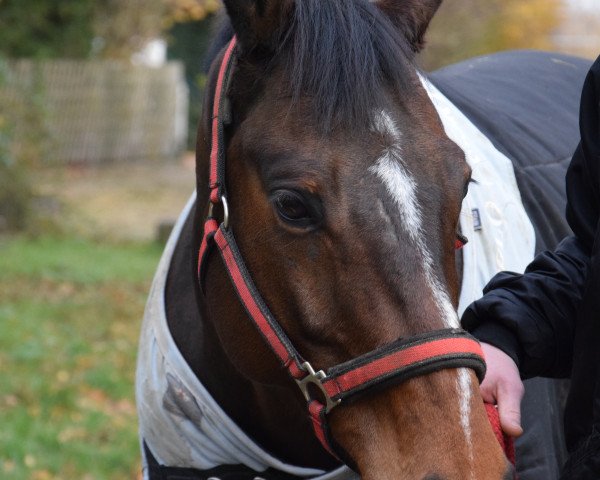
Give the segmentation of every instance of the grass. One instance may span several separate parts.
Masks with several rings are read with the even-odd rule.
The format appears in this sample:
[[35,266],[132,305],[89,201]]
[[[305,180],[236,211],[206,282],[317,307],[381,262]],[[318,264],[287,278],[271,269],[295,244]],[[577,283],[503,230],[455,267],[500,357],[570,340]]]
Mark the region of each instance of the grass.
[[134,393],[135,361],[139,328],[149,285],[161,251],[161,247],[148,242],[126,243],[104,243],[78,238],[42,236],[36,239],[17,237],[0,239],[0,423],[0,478],[41,480],[56,479],[134,479],[139,477],[139,458]]

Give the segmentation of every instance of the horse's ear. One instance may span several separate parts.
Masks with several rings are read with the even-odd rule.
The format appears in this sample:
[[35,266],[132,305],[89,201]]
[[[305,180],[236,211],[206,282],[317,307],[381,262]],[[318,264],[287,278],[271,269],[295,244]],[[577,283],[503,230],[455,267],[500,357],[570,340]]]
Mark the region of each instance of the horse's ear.
[[425,33],[431,20],[442,2],[442,0],[377,0],[376,3],[381,10],[384,11],[396,26],[401,29],[408,41],[412,49],[415,53],[419,52],[423,47],[425,42],[424,39]]
[[243,50],[251,50],[257,47],[269,49],[274,48],[280,29],[290,12],[293,5],[293,0],[224,0],[225,6],[240,45]]

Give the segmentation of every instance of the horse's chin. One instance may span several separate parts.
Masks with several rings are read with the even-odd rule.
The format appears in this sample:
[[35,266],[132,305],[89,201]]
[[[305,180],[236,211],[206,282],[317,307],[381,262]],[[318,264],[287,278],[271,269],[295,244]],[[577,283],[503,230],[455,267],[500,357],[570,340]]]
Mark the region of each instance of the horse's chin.
[[[409,381],[405,384],[373,394],[331,412],[330,417],[332,432],[336,441],[345,452],[363,480],[399,479],[490,480],[500,480],[512,477],[512,469],[497,441],[491,428],[482,402],[474,387],[467,411],[461,404],[465,400],[455,386],[447,383],[456,384],[457,370],[447,370]],[[455,395],[447,394],[453,390],[457,391]],[[478,386],[473,375],[473,386]]]

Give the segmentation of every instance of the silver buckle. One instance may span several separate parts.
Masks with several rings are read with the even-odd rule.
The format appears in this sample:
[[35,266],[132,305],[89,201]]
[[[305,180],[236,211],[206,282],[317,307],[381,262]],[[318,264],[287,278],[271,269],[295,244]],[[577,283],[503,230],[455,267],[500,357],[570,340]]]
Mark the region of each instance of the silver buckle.
[[[223,212],[223,219],[222,224],[225,229],[227,229],[229,225],[229,209],[227,200],[225,196],[221,196],[218,202],[222,204]],[[214,208],[216,204],[209,201],[209,205],[207,217],[212,217],[214,212]]]
[[321,369],[316,373],[309,362],[304,362],[301,367],[309,374],[301,379],[296,381],[306,400],[309,402],[313,400],[308,389],[308,385],[311,384],[315,385],[321,392],[325,400],[325,412],[328,413],[335,407],[341,403],[341,399],[333,400],[328,394],[323,385],[322,381],[326,379],[326,375]]

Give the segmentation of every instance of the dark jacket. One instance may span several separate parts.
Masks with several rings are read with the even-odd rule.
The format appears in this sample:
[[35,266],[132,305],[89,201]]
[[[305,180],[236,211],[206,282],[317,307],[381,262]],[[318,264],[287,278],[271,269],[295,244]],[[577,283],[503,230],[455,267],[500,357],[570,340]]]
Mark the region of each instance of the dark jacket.
[[485,295],[466,310],[462,319],[463,325],[481,340],[501,348],[513,358],[518,365],[523,378],[538,376],[571,378],[571,387],[565,413],[565,431],[567,446],[571,455],[562,478],[600,479],[600,191],[600,56],[588,73],[582,92],[580,115],[581,141],[574,154],[566,176],[567,198],[567,220],[575,235],[563,240],[554,251],[547,251],[537,256],[523,275],[505,272],[496,275],[484,289]]

